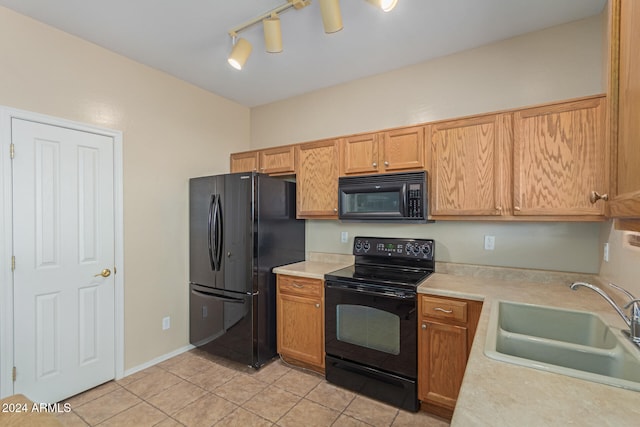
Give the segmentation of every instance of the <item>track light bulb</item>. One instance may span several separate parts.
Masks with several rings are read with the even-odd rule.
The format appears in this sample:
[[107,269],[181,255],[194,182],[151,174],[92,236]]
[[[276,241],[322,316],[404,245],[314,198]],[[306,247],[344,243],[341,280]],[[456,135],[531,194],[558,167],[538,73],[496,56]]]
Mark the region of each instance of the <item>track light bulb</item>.
[[282,37],[280,21],[276,14],[272,16],[263,20],[264,35],[266,51],[270,53],[277,53],[282,52],[283,48],[282,41]]
[[325,33],[333,33],[342,30],[343,27],[339,2],[339,0],[319,0],[320,7],[324,29]]
[[368,1],[384,11],[384,12],[388,12],[395,8],[397,4],[398,0],[368,0]]
[[239,38],[234,44],[232,51],[228,58],[228,63],[237,70],[241,70],[248,58],[251,53],[252,49],[252,45],[245,39]]

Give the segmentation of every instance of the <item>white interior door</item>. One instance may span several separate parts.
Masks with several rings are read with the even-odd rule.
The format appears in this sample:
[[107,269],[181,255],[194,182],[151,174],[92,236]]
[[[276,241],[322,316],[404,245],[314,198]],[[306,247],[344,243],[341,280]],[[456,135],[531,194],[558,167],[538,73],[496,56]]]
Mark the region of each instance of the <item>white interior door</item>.
[[14,118],[11,125],[15,156],[13,160],[13,251],[15,258],[14,285],[14,365],[17,369],[13,393],[22,393],[36,402],[56,402],[114,378],[115,374],[114,333],[114,146],[112,137]]

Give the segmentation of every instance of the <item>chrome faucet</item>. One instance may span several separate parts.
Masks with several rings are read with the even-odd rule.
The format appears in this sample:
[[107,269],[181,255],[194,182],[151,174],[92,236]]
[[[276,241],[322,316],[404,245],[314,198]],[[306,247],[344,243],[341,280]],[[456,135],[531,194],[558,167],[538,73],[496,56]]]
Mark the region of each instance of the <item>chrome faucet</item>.
[[[597,286],[584,282],[575,282],[569,286],[573,290],[577,290],[578,287],[583,286],[588,288],[596,292],[609,302],[623,319],[629,328],[629,334],[630,338],[636,345],[640,347],[640,299],[636,298],[628,291],[612,283],[609,283],[610,286],[626,295],[630,299],[624,307],[620,308],[607,293]],[[630,316],[627,316],[623,310],[629,309],[631,307]]]

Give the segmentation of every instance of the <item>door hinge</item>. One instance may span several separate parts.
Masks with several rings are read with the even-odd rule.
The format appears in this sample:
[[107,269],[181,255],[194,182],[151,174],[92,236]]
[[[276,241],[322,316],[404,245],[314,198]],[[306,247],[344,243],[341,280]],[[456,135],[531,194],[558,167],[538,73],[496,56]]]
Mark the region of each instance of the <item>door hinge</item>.
[[15,261],[15,256],[12,256],[11,261],[11,270],[12,272],[15,271],[16,262]]
[[11,143],[10,146],[10,158],[13,159],[14,159],[15,153],[15,148],[14,143]]
[[15,382],[17,377],[17,370],[15,366],[14,366],[12,370],[12,376],[13,382]]

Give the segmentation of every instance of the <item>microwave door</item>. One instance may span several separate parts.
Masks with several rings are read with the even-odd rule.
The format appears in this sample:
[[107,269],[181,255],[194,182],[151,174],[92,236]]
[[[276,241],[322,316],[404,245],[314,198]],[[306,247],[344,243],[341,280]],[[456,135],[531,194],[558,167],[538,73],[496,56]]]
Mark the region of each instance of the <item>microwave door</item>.
[[341,187],[339,201],[340,219],[388,219],[401,218],[407,216],[407,191],[405,183],[373,183],[369,184],[357,184]]

